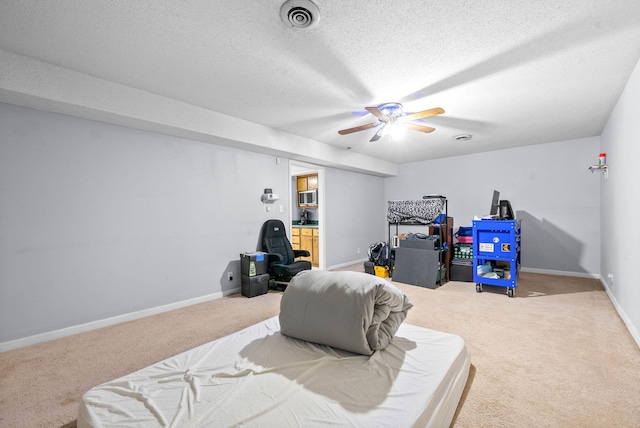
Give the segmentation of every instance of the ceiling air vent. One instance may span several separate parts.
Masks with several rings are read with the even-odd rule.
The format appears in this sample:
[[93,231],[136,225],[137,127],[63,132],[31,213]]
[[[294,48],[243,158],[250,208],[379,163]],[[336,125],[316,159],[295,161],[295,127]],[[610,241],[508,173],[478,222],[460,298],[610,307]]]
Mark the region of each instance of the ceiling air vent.
[[319,19],[319,10],[316,5],[309,0],[287,0],[282,6],[280,12],[281,18],[286,24],[296,28],[308,28],[316,24]]
[[471,140],[472,136],[469,134],[459,134],[461,135],[454,136],[453,139],[457,141],[467,141]]

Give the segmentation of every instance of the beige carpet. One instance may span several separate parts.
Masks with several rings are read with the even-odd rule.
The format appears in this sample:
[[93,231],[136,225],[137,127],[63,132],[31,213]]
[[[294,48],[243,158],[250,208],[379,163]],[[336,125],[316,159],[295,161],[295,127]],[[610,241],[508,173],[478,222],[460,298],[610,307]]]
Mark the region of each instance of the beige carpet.
[[[508,298],[503,288],[485,287],[484,293],[476,293],[474,283],[450,282],[434,290],[396,283],[410,298],[414,304],[406,322],[425,327],[457,334],[463,337],[471,353],[472,366],[469,380],[453,423],[457,427],[640,427],[640,351],[597,280],[521,273],[515,298]],[[92,387],[277,314],[281,293],[271,293],[250,299],[238,295],[118,325],[0,354],[0,427],[74,427],[79,400],[84,392]]]

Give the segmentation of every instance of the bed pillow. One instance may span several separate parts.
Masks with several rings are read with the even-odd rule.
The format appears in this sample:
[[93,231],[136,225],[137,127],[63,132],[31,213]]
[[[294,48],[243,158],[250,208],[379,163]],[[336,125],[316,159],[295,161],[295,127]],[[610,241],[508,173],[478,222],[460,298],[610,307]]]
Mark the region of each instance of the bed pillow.
[[370,355],[375,351],[384,349],[390,342],[412,306],[407,296],[387,280],[370,274],[354,272],[337,272],[317,270],[299,272],[288,285],[282,297],[279,319],[282,334],[292,337],[365,355]]

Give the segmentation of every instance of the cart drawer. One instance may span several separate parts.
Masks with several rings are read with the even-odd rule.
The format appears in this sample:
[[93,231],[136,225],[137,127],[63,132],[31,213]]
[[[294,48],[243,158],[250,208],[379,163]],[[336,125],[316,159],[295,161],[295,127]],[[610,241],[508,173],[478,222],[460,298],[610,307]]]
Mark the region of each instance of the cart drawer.
[[480,230],[478,233],[478,242],[477,244],[478,256],[508,256],[517,248],[512,248],[511,239],[511,234],[507,231],[484,231]]

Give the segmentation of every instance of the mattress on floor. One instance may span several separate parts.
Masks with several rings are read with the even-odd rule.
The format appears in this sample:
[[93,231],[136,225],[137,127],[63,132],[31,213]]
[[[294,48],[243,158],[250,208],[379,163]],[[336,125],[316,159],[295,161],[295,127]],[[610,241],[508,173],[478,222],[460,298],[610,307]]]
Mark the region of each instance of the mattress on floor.
[[259,427],[340,426],[373,427],[448,426],[454,415],[468,376],[470,360],[464,341],[458,336],[403,323],[389,346],[368,357],[280,335],[278,318],[274,317],[245,329],[188,351],[113,381],[94,387],[83,396],[79,411],[78,427],[205,427],[248,426]]

